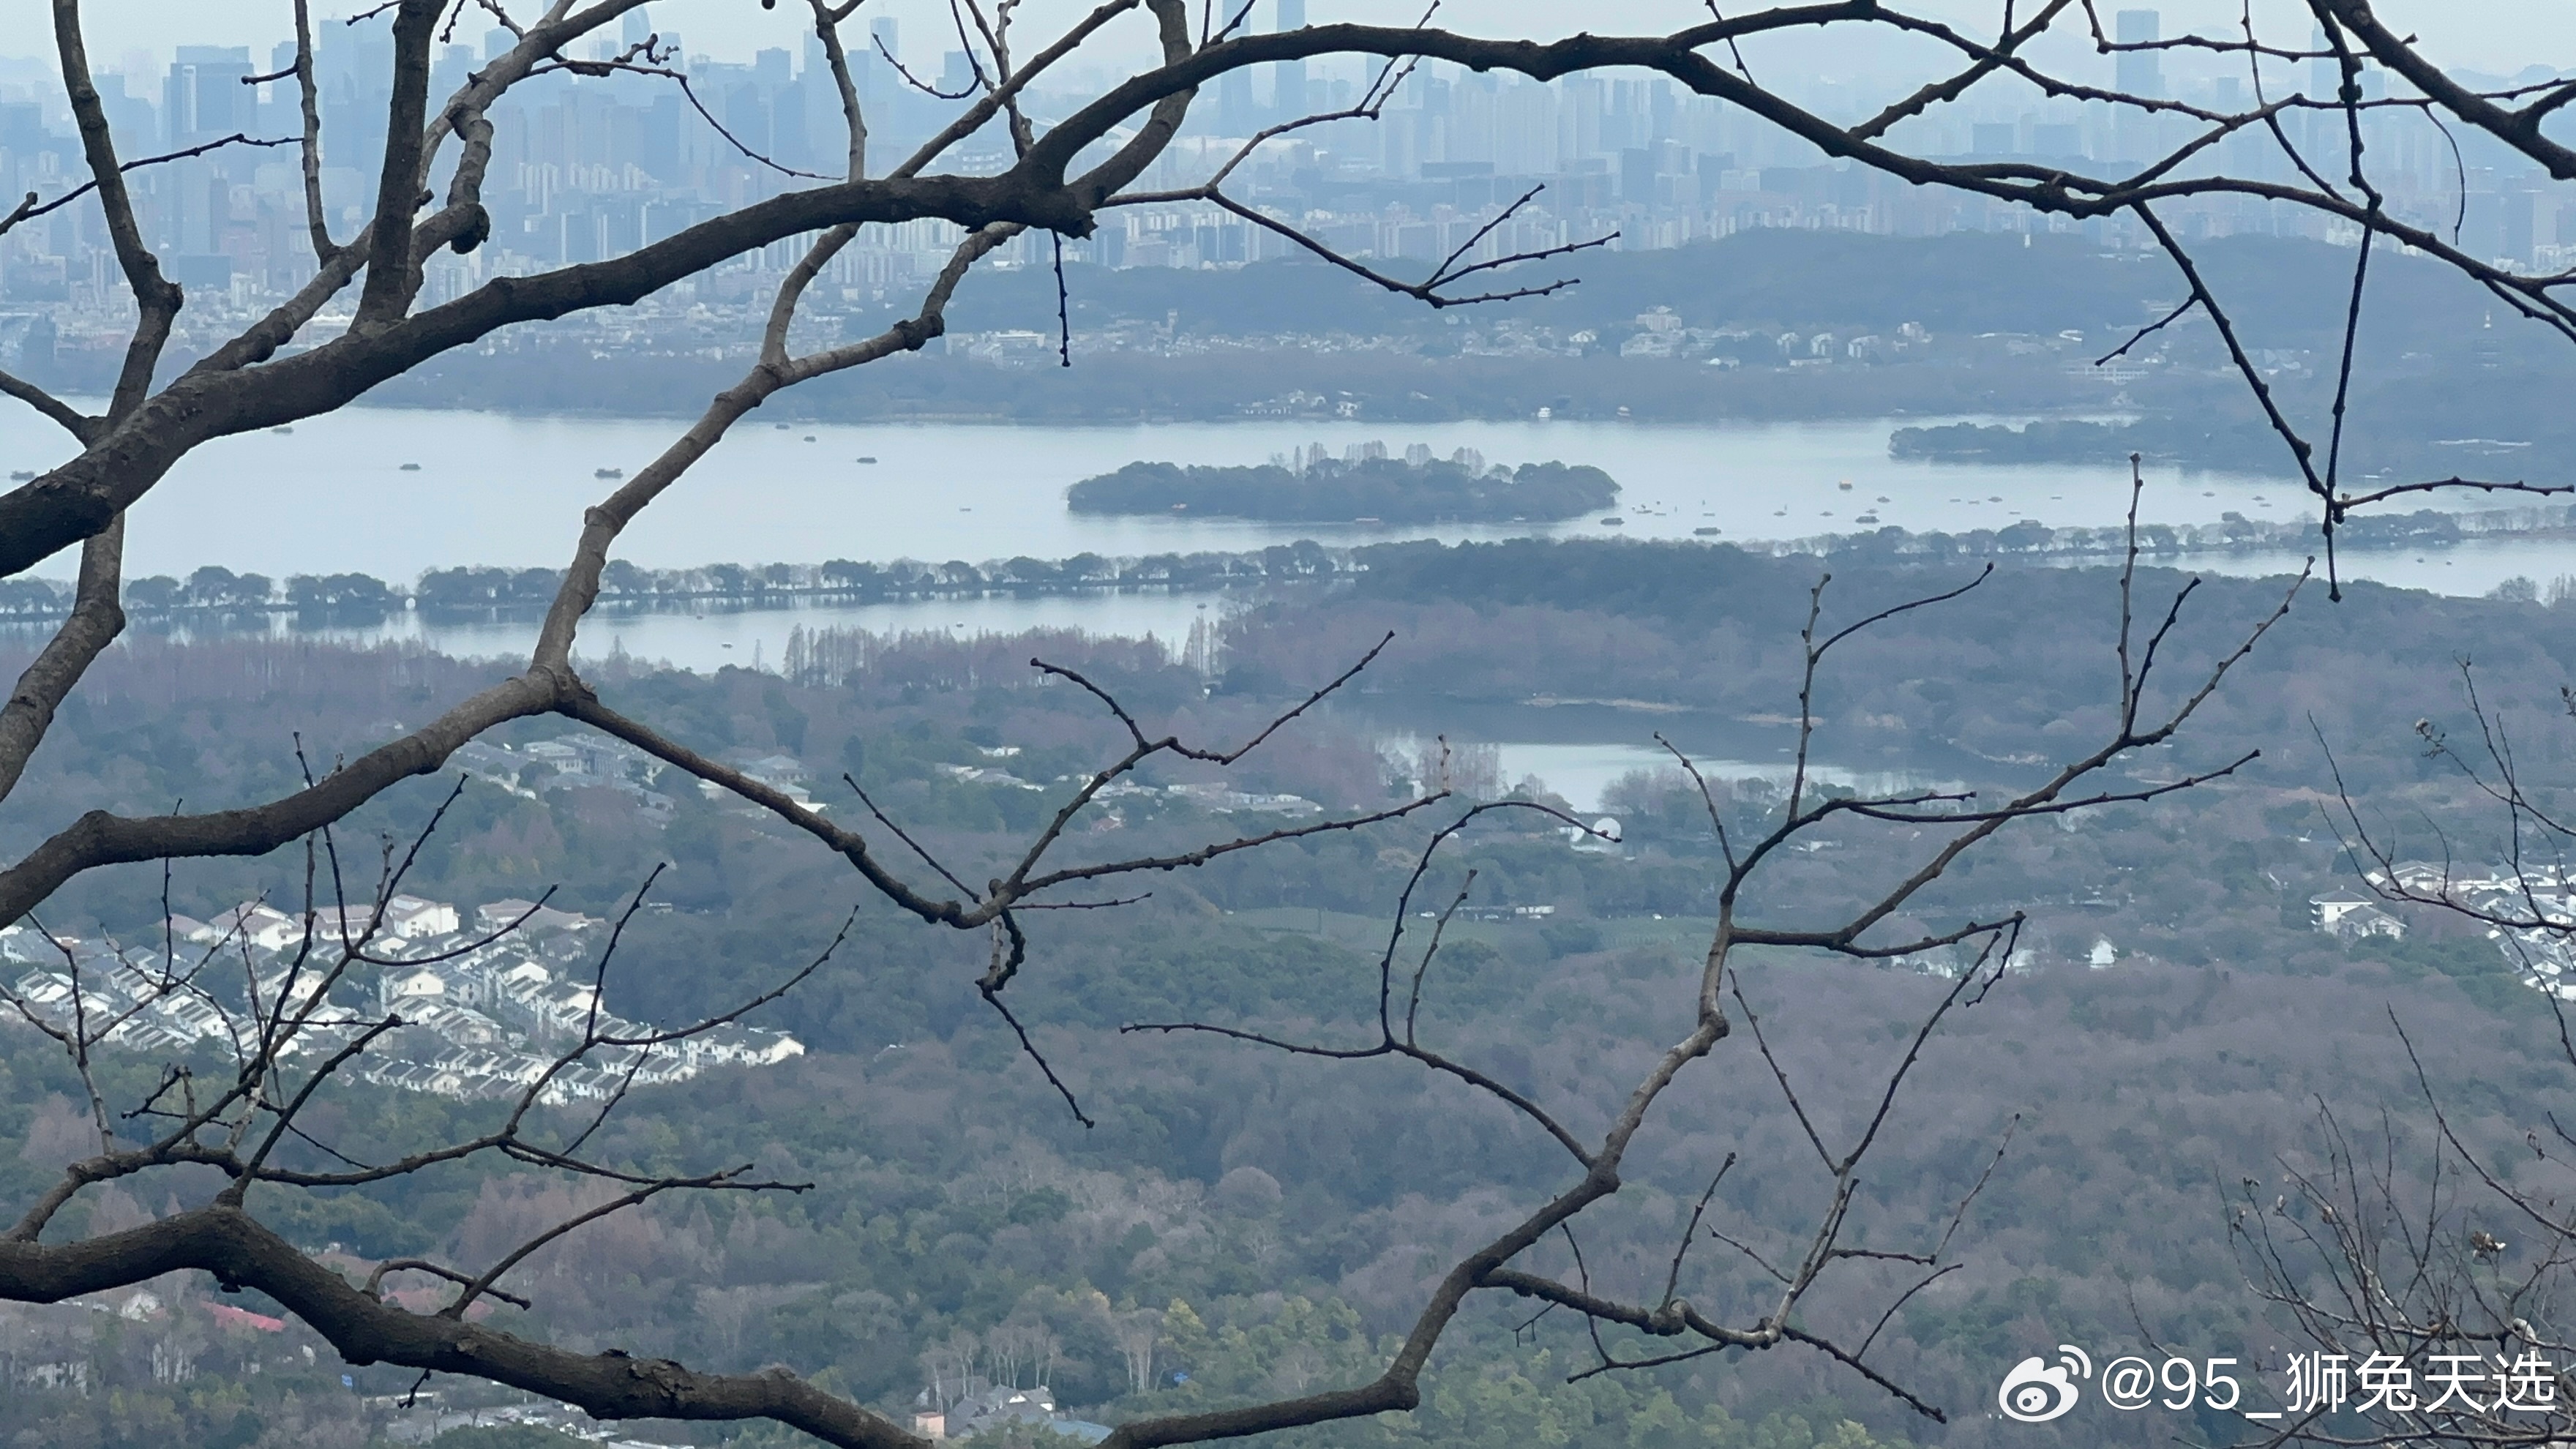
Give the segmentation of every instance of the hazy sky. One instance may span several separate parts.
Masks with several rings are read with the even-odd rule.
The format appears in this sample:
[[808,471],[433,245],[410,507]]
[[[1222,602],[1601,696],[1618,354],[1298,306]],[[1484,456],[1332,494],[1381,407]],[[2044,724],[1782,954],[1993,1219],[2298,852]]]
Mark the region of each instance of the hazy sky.
[[[2379,13],[2394,27],[2416,31],[2443,63],[2508,74],[2531,64],[2576,65],[2576,0],[2383,0]],[[93,57],[101,67],[120,68],[142,51],[157,70],[177,43],[251,45],[259,58],[289,30],[287,0],[90,0],[87,24]],[[1484,33],[1555,35],[1586,27],[1600,33],[1648,33],[1690,23],[1706,14],[1699,0],[1451,0],[1441,10],[1442,25]],[[744,60],[761,46],[796,44],[803,5],[791,0],[765,12],[755,0],[652,0],[650,12],[657,27],[680,32],[689,51]],[[1852,73],[1901,66],[1903,56],[1835,41],[1828,47],[1776,38],[1768,43],[1782,62]],[[943,48],[936,28],[947,25],[945,0],[874,0],[861,14],[895,14],[903,23],[905,49],[925,57]],[[46,0],[0,0],[0,55],[37,53],[48,30]],[[1420,0],[1308,0],[1311,20],[1411,20],[1420,13]],[[2186,22],[2222,29],[2236,24],[2237,0],[2171,0],[2161,6],[2169,34]],[[1998,0],[1916,0],[1914,6],[1984,30],[1997,22]],[[2272,35],[2294,41],[2306,38],[2305,7],[2286,0],[2258,0],[2257,12],[2279,18]],[[1028,0],[1021,23],[1041,27],[1086,12],[1091,0]],[[361,7],[346,0],[320,0],[317,14],[338,16]],[[1140,18],[1125,25],[1140,47],[1150,35],[1150,26]],[[1259,20],[1268,24],[1271,0],[1263,0]],[[534,11],[535,0],[514,7]]]

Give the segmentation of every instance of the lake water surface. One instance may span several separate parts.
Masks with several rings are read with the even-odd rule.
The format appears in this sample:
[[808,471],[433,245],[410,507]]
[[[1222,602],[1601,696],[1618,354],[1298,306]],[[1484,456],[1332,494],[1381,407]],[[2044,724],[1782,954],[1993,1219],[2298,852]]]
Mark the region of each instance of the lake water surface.
[[[1460,423],[1421,427],[1312,422],[1083,427],[753,424],[739,429],[623,537],[617,553],[647,567],[853,558],[879,562],[1253,549],[1306,536],[1341,545],[1397,539],[1604,536],[1754,540],[1857,530],[1859,514],[1912,530],[1998,528],[2027,517],[2056,527],[2114,525],[2128,506],[2122,467],[1950,465],[1890,460],[1885,439],[1908,418],[1820,423],[1671,426],[1591,422]],[[180,574],[209,563],[272,575],[353,570],[404,582],[428,568],[460,565],[561,566],[585,509],[615,486],[594,471],[641,468],[682,426],[670,420],[522,418],[483,413],[353,409],[281,432],[224,440],[194,454],[132,514],[127,575]],[[1491,463],[1557,460],[1601,466],[1624,486],[1616,528],[1593,517],[1550,525],[1410,527],[1282,525],[1215,519],[1075,517],[1063,505],[1070,484],[1138,459],[1204,464],[1259,463],[1303,445],[1371,442],[1480,450]],[[781,610],[603,614],[585,624],[580,652],[595,657],[615,649],[691,669],[777,664],[796,626],[985,633],[1049,626],[1180,641],[1194,620],[1227,607],[1223,596],[1101,592],[1069,596],[831,603]],[[1537,774],[1587,810],[1615,777],[1663,758],[1633,719],[1540,730],[1529,719],[1493,720],[1470,734],[1502,742],[1506,775]],[[2505,577],[2576,574],[2576,546],[2520,538],[2429,552],[2348,555],[2345,575],[2455,594],[2483,593]],[[2149,470],[2146,521],[2205,524],[2230,511],[2269,521],[2297,516],[2300,495],[2280,479]],[[524,655],[536,622],[452,623],[404,614],[351,640],[411,640],[459,656]],[[0,469],[41,469],[64,452],[45,428],[0,428]],[[2295,571],[2301,558],[2284,554],[2192,558],[2190,565],[2238,575]],[[1718,774],[1773,773],[1770,741],[1750,753],[1712,752]],[[1845,782],[1876,789],[1896,781],[1852,774]],[[42,571],[68,576],[68,554]]]
[[[1588,422],[1455,423],[1432,426],[1294,422],[1089,427],[777,425],[754,420],[739,428],[627,531],[617,553],[649,568],[846,558],[881,562],[1251,549],[1307,536],[1338,545],[1399,538],[1600,535],[1683,538],[1713,527],[1726,539],[1786,538],[1853,530],[1861,513],[1909,530],[2001,527],[2026,517],[2058,526],[2115,524],[2128,503],[2125,468],[1946,465],[1890,460],[1887,433],[1910,420],[1686,426]],[[588,507],[616,485],[592,476],[602,467],[636,472],[682,428],[671,420],[519,418],[486,413],[353,409],[274,432],[220,440],[194,452],[132,512],[127,574],[182,573],[206,563],[272,575],[354,570],[406,582],[427,568],[458,565],[561,566]],[[1277,525],[1218,519],[1075,517],[1063,505],[1069,485],[1136,460],[1252,465],[1310,443],[1338,449],[1369,441],[1480,450],[1492,464],[1553,460],[1598,465],[1624,486],[1616,529],[1589,517],[1560,524],[1424,527]],[[2279,480],[2156,472],[2144,512],[2150,522],[2210,522],[2231,509],[2259,519],[2294,516],[2294,493]],[[31,470],[59,461],[66,447],[33,425],[0,430],[0,469]]]
[[[617,553],[647,567],[852,558],[878,562],[1254,549],[1307,536],[1338,545],[1419,537],[1602,536],[1775,540],[1859,529],[1858,515],[1917,531],[2001,527],[2026,517],[2054,526],[2114,525],[2128,506],[2124,467],[1930,464],[1887,457],[1888,431],[1919,419],[1679,426],[1600,422],[1467,422],[1427,426],[1302,422],[1071,427],[773,424],[754,417],[628,530]],[[132,512],[127,575],[182,574],[207,563],[272,575],[350,570],[406,582],[428,568],[460,565],[561,566],[587,506],[615,487],[597,469],[638,470],[683,426],[668,419],[528,418],[485,413],[358,409],[201,448]],[[1558,524],[1423,527],[1271,525],[1240,520],[1076,517],[1062,502],[1070,484],[1140,458],[1202,464],[1259,463],[1303,445],[1371,442],[1480,450],[1491,463],[1556,460],[1601,466],[1624,486],[1615,529],[1594,516]],[[777,657],[796,624],[1009,631],[1044,624],[1179,639],[1207,596],[1093,594],[1067,597],[914,602],[755,613],[660,613],[594,621],[584,643],[698,668]],[[2576,571],[2576,547],[2563,540],[2508,539],[2434,551],[2347,554],[2345,575],[2454,594],[2478,594],[2517,574],[2543,583]],[[2280,479],[2151,469],[2142,513],[2147,522],[2208,523],[2231,511],[2267,521],[2299,516],[2301,494]],[[404,618],[369,636],[414,638],[455,654],[517,654],[533,639],[533,623],[449,625]],[[33,425],[0,429],[0,467],[14,472],[58,462],[67,445]],[[2285,553],[2192,558],[2189,566],[2253,576],[2296,570],[2301,557]],[[68,551],[42,571],[69,577]]]

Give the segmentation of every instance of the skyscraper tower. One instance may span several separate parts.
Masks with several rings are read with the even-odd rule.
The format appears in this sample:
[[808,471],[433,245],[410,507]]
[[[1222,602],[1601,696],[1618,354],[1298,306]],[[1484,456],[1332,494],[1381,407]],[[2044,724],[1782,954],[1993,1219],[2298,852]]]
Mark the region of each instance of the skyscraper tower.
[[1252,77],[1248,69],[1238,68],[1227,72],[1219,81],[1217,91],[1217,111],[1219,131],[1228,136],[1247,136],[1259,129]]
[[173,147],[186,147],[242,129],[252,121],[252,97],[242,81],[252,74],[249,49],[184,45],[177,47],[176,58],[165,77],[163,118],[166,138]]
[[[2161,51],[2122,50],[2115,55],[2115,88],[2124,95],[2154,99],[2162,99]],[[2156,116],[2124,106],[2116,116],[2114,141],[2120,161],[2146,160],[2155,150]],[[2160,39],[2160,16],[2156,10],[2122,10],[2115,14],[2115,39],[2122,45],[2150,44]]]
[[[867,44],[856,48],[854,78],[866,104],[899,113],[905,89],[893,66],[901,56],[899,25],[893,16],[879,16],[870,22]],[[882,124],[882,118],[870,117],[871,126]]]
[[[2311,151],[2313,160],[2325,167],[2329,174],[2340,176],[2350,165],[2350,140],[2347,117],[2334,111],[2305,111],[2297,114],[2306,125],[2305,144]],[[2340,100],[2343,81],[2342,65],[2335,46],[2321,26],[2312,28],[2311,49],[2318,54],[2311,62],[2306,94],[2314,100],[2331,103]],[[2381,76],[2364,65],[2355,76],[2364,100],[2374,100],[2385,92]]]
[[[1292,120],[1306,113],[1308,91],[1306,65],[1302,60],[1278,62],[1273,71],[1273,108],[1279,121]],[[1283,33],[1304,28],[1306,24],[1306,0],[1278,0],[1278,30]]]
[[2312,27],[2311,51],[2318,53],[2310,63],[2309,96],[2321,100],[2332,100],[2338,96],[2342,79],[2340,61],[2332,54],[2333,47],[2322,26]]
[[[2115,85],[2124,94],[2162,99],[2163,88],[2160,51],[2119,51],[2115,63]],[[2160,16],[2158,11],[2147,9],[2117,11],[2115,18],[2115,40],[2122,45],[2149,44],[2160,40]]]

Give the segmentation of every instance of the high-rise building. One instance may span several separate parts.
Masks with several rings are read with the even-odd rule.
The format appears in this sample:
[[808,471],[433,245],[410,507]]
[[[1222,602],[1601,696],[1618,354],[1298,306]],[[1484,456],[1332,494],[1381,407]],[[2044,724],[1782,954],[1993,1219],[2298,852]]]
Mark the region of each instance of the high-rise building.
[[1622,148],[1619,153],[1620,199],[1630,205],[1639,208],[1648,208],[1654,204],[1656,193],[1656,156],[1650,148],[1640,146]]
[[[2126,50],[2118,53],[2115,62],[2115,86],[2123,94],[2162,99],[2161,52],[2153,50]],[[2152,44],[2160,39],[2160,13],[2150,9],[2121,10],[2115,14],[2115,40],[2122,45]]]
[[173,147],[191,146],[243,131],[253,115],[255,96],[243,81],[253,73],[248,47],[179,46],[165,81],[163,114],[166,138]]
[[[1273,108],[1280,120],[1294,119],[1308,111],[1307,67],[1303,60],[1280,62],[1273,67]],[[1277,29],[1283,33],[1304,28],[1307,22],[1305,0],[1277,0]]]
[[[2115,88],[2122,94],[2144,98],[2163,98],[2160,50],[2124,50],[2117,53],[2115,64]],[[2144,161],[2156,150],[2157,117],[2130,107],[2121,107],[2115,116],[2113,143],[2119,160]],[[2115,14],[2115,39],[2122,45],[2152,44],[2160,39],[2160,15],[2154,10],[2122,10]]]
[[256,116],[255,132],[264,136],[285,136],[301,133],[300,91],[292,76],[297,63],[298,47],[293,40],[277,42],[272,48],[267,72],[286,78],[265,87],[266,97],[246,103],[246,113]]
[[2341,83],[2341,64],[2334,54],[2334,48],[2323,27],[2312,27],[2311,49],[2315,56],[2310,63],[2309,96],[2321,100],[2332,100],[2339,94]]
[[1245,136],[1259,129],[1251,73],[1246,69],[1239,68],[1227,71],[1219,80],[1217,90],[1218,131],[1228,136]]
[[880,16],[870,23],[868,44],[860,48],[862,53],[854,72],[854,79],[860,87],[864,101],[873,106],[888,106],[903,87],[895,68],[901,57],[898,21],[891,16]]
[[[795,88],[802,97],[804,133],[819,171],[835,172],[846,151],[848,132],[836,78],[831,73],[828,55],[819,37],[809,33],[804,37],[801,66]],[[851,56],[853,84],[866,73],[864,56]]]
[[140,80],[145,72],[100,71],[93,76],[104,109],[112,128],[120,138],[141,138],[158,137],[162,132],[159,116],[149,96],[128,93],[129,74]]
[[1532,81],[1518,80],[1500,87],[1495,112],[1492,158],[1498,174],[1518,177],[1554,175],[1566,158],[1560,143],[1559,96],[1553,87]]

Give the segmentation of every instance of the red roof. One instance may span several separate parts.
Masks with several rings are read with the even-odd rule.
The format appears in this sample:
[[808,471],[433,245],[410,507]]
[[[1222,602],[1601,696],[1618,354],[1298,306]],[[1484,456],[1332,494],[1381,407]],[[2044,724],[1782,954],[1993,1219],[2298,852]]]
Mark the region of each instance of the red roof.
[[209,1314],[219,1323],[227,1326],[246,1327],[269,1333],[283,1332],[287,1326],[284,1320],[221,1304],[208,1305]]

